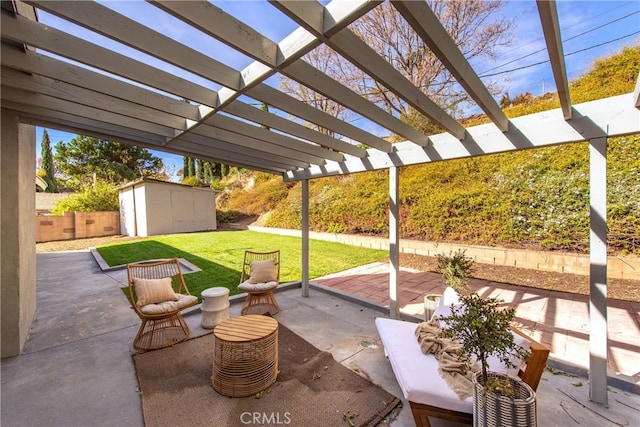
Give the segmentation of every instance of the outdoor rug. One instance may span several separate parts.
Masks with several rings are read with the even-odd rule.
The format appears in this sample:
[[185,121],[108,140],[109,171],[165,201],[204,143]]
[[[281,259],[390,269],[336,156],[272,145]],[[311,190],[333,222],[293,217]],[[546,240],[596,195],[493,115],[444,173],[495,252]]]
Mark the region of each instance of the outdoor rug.
[[277,380],[271,388],[257,396],[241,398],[231,398],[220,395],[213,388],[211,382],[214,342],[213,334],[189,340],[172,347],[134,355],[134,361],[141,393],[144,420],[147,427],[175,426],[280,426],[284,425],[309,427],[346,426],[375,426],[401,402],[397,398],[334,360],[330,353],[321,351],[285,327],[279,325],[279,374]]

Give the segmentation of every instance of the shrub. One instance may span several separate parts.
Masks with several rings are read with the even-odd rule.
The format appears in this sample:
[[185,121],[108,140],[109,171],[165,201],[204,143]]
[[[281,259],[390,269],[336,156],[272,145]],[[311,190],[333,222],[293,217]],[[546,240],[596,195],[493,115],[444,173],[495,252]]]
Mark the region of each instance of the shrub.
[[60,200],[56,202],[52,213],[59,216],[65,212],[81,212],[104,211],[119,211],[119,206],[118,193],[116,188],[112,184],[102,181],[98,181],[94,184],[86,187],[79,193],[74,194],[65,199]]
[[183,177],[182,184],[191,186],[196,187],[200,187],[201,183],[200,179],[196,176],[189,176],[184,178]]

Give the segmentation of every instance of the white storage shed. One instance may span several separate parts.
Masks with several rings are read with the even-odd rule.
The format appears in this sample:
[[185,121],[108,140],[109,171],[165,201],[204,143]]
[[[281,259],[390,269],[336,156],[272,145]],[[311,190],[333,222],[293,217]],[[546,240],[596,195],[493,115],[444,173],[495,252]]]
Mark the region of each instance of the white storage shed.
[[216,191],[206,188],[200,188],[174,183],[146,178],[122,186],[119,191],[121,235],[145,237],[153,235],[213,230],[217,229],[215,199]]

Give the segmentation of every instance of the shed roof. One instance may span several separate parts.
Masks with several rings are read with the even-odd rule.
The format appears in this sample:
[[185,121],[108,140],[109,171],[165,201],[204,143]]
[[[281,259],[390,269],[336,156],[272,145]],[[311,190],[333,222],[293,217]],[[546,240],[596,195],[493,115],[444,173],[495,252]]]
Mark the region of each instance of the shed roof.
[[195,187],[190,185],[179,183],[172,182],[151,178],[145,177],[125,184],[117,188],[119,191],[145,183],[149,183],[158,184],[169,186],[177,186],[181,187],[192,188],[196,190],[208,191],[213,192],[217,192],[216,190],[209,188],[199,187]]

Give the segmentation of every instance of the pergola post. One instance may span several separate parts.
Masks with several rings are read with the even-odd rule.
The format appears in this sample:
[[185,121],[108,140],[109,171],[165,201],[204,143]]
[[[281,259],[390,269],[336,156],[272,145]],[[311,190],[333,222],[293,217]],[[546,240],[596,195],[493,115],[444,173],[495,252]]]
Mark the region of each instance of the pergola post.
[[302,232],[301,269],[302,276],[301,280],[302,284],[302,297],[309,297],[309,205],[308,182],[307,178],[301,181],[302,185],[302,221],[301,228]]
[[589,140],[590,158],[590,300],[589,304],[590,324],[590,344],[589,381],[590,399],[595,402],[608,407],[607,382],[607,250],[606,196],[607,178],[606,161],[607,137],[593,139]]
[[389,317],[395,319],[399,319],[400,312],[399,311],[398,285],[399,269],[399,206],[398,208],[399,182],[397,166],[389,167],[389,258],[390,262],[389,277],[389,292],[390,300]]

